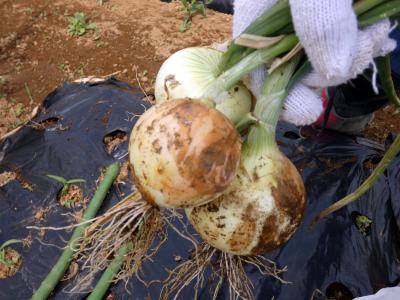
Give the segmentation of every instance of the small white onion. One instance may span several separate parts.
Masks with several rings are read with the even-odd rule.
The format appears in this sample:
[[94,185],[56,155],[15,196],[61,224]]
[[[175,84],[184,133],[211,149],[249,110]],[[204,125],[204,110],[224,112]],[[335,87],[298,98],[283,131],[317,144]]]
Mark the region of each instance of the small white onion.
[[129,155],[134,174],[135,184],[145,200],[156,206],[175,208],[201,205],[219,196],[234,179],[239,165],[241,152],[241,139],[231,122],[221,113],[216,110],[196,101],[189,99],[180,99],[157,104],[149,109],[140,117],[135,126],[130,137],[129,148]]
[[222,83],[217,79],[220,72],[218,68],[223,52],[210,48],[193,47],[184,49],[177,52],[172,55],[164,62],[159,71],[156,79],[155,88],[155,94],[156,102],[159,103],[174,99],[181,99],[185,98],[211,100],[216,104],[215,108],[220,111],[234,123],[237,123],[246,114],[251,111],[252,102],[252,98],[251,94],[245,86],[241,83],[235,85],[226,92]]

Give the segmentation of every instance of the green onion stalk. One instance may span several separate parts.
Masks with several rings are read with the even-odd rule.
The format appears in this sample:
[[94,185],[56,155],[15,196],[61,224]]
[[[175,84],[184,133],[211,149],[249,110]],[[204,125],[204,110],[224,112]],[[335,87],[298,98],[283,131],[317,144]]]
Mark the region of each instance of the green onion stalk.
[[39,288],[36,290],[31,299],[34,300],[44,300],[48,298],[58,283],[62,278],[67,270],[71,261],[79,246],[85,231],[89,224],[87,221],[95,217],[96,213],[100,208],[104,199],[105,199],[109,189],[119,172],[120,168],[119,164],[116,163],[109,166],[106,171],[104,178],[97,189],[95,194],[89,204],[82,218],[82,222],[75,228],[68,244],[57,262],[53,267],[50,272],[42,282]]

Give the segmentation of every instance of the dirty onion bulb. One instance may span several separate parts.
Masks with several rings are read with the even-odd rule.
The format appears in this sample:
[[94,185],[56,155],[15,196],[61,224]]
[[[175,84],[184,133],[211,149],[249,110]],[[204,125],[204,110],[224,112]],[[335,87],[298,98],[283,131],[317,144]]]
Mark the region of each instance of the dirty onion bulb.
[[177,208],[201,205],[219,196],[234,179],[239,165],[241,152],[241,139],[233,125],[222,113],[199,102],[188,99],[179,99],[157,104],[143,114],[137,122],[130,137],[129,146],[129,157],[133,170],[135,183],[143,198],[149,203],[160,207]]
[[282,66],[268,76],[261,95],[257,102],[254,113],[260,121],[252,126],[242,149],[242,162],[235,179],[229,188],[217,199],[204,205],[186,209],[187,216],[195,229],[207,243],[222,251],[237,255],[258,255],[279,247],[291,237],[301,222],[305,207],[305,189],[301,178],[296,168],[286,156],[280,152],[275,139],[275,129],[282,107],[282,102],[286,95],[285,89],[298,61],[298,59]]

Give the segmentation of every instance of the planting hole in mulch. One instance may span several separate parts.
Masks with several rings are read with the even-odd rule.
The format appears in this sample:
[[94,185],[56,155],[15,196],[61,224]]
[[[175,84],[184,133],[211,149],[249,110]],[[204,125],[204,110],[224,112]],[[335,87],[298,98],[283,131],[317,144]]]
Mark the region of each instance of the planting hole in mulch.
[[371,158],[364,161],[364,166],[368,169],[372,170],[375,169],[375,168],[379,163],[381,161],[382,157],[378,156],[375,156]]
[[37,130],[44,130],[53,127],[57,125],[60,119],[56,117],[52,117],[39,122],[40,123],[36,123],[32,125],[31,126],[31,127]]
[[289,139],[296,140],[300,138],[300,135],[297,133],[292,131],[288,131],[283,134],[284,137]]
[[82,190],[79,186],[75,185],[69,185],[67,189],[65,190],[61,189],[57,196],[59,203],[63,206],[67,208],[73,208],[82,205],[84,202],[84,198]]
[[107,153],[111,155],[111,154],[117,147],[120,144],[127,140],[127,133],[121,130],[116,130],[108,134],[103,138],[103,142]]
[[354,297],[350,290],[343,284],[339,282],[334,282],[328,286],[326,290],[326,296],[328,300],[352,300]]
[[351,218],[358,231],[364,236],[368,236],[370,233],[371,228],[373,224],[373,221],[367,216],[363,215],[360,213],[356,211],[353,211],[351,214]]
[[0,261],[0,279],[10,277],[16,274],[20,268],[22,263],[21,255],[15,250],[9,247],[5,248],[5,253],[4,257],[7,264],[3,263],[5,262]]

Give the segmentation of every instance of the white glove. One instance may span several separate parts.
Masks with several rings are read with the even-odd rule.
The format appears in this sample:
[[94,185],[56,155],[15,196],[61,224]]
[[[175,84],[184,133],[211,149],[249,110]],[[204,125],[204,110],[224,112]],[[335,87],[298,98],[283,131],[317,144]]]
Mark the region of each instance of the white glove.
[[[388,19],[358,31],[356,16],[352,8],[352,0],[331,0],[327,1],[315,0],[290,0],[292,18],[296,32],[314,69],[311,74],[293,88],[286,99],[281,119],[296,125],[308,125],[314,123],[322,113],[323,108],[319,88],[338,85],[346,82],[356,77],[372,64],[374,57],[385,55],[395,49],[396,43],[388,37],[391,28]],[[252,21],[274,5],[278,0],[235,0],[233,23],[233,38],[238,37]],[[255,97],[259,96],[266,72],[264,66],[253,72],[250,77],[250,87]]]
[[362,297],[354,298],[354,300],[395,300],[400,299],[400,287],[398,286],[396,287],[386,288],[379,290],[376,294]]

